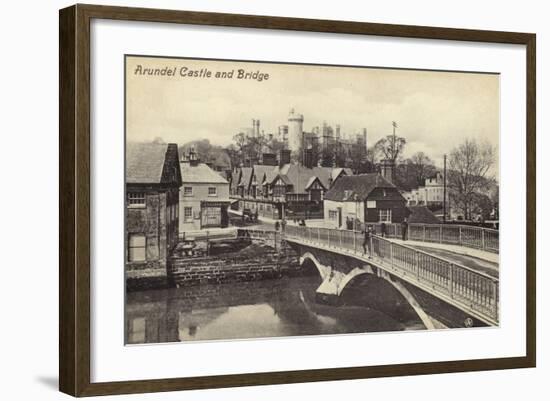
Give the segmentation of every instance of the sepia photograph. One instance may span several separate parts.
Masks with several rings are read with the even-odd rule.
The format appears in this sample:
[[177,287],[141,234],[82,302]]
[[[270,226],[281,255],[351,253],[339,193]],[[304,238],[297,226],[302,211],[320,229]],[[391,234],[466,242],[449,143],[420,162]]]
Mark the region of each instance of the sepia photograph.
[[500,74],[373,67],[125,55],[125,212],[124,238],[125,312],[125,345],[202,341],[453,329],[478,330],[499,327],[499,200]]

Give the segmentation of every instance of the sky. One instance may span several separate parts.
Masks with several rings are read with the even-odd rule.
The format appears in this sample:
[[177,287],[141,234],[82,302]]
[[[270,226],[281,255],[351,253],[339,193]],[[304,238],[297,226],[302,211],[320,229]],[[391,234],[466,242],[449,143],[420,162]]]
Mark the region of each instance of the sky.
[[[267,133],[277,133],[277,127],[286,123],[291,108],[304,116],[304,130],[308,131],[326,121],[330,125],[340,124],[342,132],[351,135],[367,127],[369,146],[392,131],[392,121],[398,122],[397,135],[405,137],[407,141],[403,156],[408,157],[419,150],[425,152],[438,166],[442,166],[443,155],[467,138],[490,142],[498,151],[499,140],[499,75],[493,74],[408,70],[352,67],[264,63],[128,56],[126,60],[126,115],[127,141],[150,141],[159,136],[165,141],[181,144],[189,141],[208,138],[211,143],[225,146],[231,143],[235,134],[252,125],[252,119],[260,119],[262,129]],[[268,80],[238,79],[238,69],[270,75]],[[213,74],[209,77],[181,76],[180,71],[183,66],[185,72],[207,69]],[[176,73],[171,76],[141,74],[146,69],[166,68]],[[232,78],[216,78],[214,73],[234,71]],[[498,162],[493,168],[498,176]]]

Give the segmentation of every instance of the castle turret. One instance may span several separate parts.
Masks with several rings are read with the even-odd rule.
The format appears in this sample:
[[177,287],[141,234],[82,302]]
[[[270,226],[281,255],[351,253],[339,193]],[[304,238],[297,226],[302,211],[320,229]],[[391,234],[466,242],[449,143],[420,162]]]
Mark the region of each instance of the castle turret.
[[288,146],[294,156],[298,154],[302,140],[303,130],[303,124],[304,118],[302,114],[296,114],[293,108],[291,110],[288,117]]

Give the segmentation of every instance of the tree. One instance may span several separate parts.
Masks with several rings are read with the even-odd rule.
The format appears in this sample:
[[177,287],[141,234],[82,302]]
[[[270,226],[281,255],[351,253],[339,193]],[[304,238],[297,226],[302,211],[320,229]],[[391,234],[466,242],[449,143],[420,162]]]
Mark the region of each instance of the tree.
[[406,161],[409,165],[412,173],[416,182],[416,187],[424,185],[426,179],[433,176],[437,171],[437,170],[433,162],[425,153],[420,151],[414,154]]
[[378,140],[374,146],[376,152],[380,154],[386,159],[395,162],[402,153],[404,148],[406,144],[406,139],[402,137],[391,135],[387,135],[387,136]]
[[471,220],[475,200],[479,198],[478,195],[484,192],[489,182],[495,180],[489,173],[495,161],[494,148],[487,142],[479,143],[474,139],[466,139],[463,143],[454,148],[449,155],[449,165],[448,180],[451,199],[453,203],[462,213],[466,220]]
[[199,140],[188,142],[181,146],[180,145],[179,152],[180,156],[188,153],[191,148],[193,148],[199,158],[202,162],[210,164],[219,170],[227,170],[231,168],[231,164],[232,162],[230,157],[222,146],[212,145],[208,139],[202,139],[204,140]]
[[236,169],[234,168],[240,167],[241,158],[239,149],[233,144],[231,144],[225,148],[225,151],[229,158],[230,162],[231,169]]

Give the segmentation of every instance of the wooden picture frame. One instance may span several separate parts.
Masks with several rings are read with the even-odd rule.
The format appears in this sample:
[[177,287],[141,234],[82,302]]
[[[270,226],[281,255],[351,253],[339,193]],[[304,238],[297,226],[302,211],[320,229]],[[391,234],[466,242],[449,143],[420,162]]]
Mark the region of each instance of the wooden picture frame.
[[[59,387],[62,392],[75,396],[85,396],[166,391],[352,379],[534,367],[536,362],[536,281],[535,264],[536,230],[536,172],[535,165],[536,77],[536,34],[381,24],[355,22],[274,17],[86,5],[76,5],[61,10],[59,17],[60,38],[59,103],[60,140],[59,207],[60,241],[59,292]],[[526,356],[520,357],[451,361],[358,367],[337,368],[212,376],[92,383],[90,379],[91,345],[90,322],[90,198],[90,21],[95,18],[102,19],[199,25],[367,35],[526,45],[527,98],[527,166],[526,267]]]

